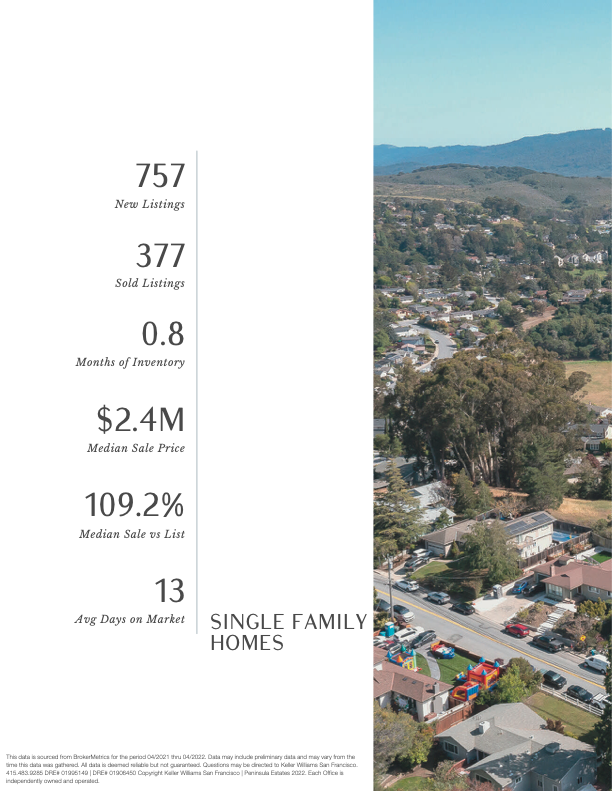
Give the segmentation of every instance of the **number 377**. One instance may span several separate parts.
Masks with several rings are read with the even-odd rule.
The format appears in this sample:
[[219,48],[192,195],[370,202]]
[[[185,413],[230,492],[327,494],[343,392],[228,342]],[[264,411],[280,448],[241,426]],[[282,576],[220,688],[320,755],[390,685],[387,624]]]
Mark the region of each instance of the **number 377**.
[[[167,167],[166,163],[155,163],[153,166],[153,176],[157,177],[162,180],[159,184],[157,180],[152,181],[154,187],[161,188],[167,186],[168,182],[168,176],[161,169]],[[172,187],[177,187],[184,168],[184,163],[171,163],[169,167],[178,168],[178,170]],[[137,163],[137,167],[143,167],[144,171],[138,187],[143,187],[145,183],[148,173],[151,167],[151,163]]]

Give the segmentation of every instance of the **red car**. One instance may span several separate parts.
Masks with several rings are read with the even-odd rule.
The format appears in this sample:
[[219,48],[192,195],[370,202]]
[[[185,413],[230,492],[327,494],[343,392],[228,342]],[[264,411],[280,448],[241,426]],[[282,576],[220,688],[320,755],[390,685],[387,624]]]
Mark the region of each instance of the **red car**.
[[521,624],[510,624],[505,627],[506,632],[515,636],[521,638],[527,637],[530,633],[530,629],[526,626]]

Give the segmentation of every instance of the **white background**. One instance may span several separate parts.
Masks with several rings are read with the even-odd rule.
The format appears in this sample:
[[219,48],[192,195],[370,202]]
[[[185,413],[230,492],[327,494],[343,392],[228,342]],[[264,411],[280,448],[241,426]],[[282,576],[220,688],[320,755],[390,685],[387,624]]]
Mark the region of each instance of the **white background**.
[[[371,613],[371,146],[372,31],[370,3],[105,3],[35,3],[5,8],[2,52],[4,108],[1,207],[3,223],[3,689],[3,753],[232,753],[355,753],[361,769],[343,778],[276,778],[278,787],[370,788],[371,784],[370,631],[285,632],[282,652],[210,652],[210,613],[349,613]],[[194,167],[186,168],[180,188],[184,211],[119,212],[112,209],[115,198],[178,197],[137,191],[135,162],[191,162],[199,151],[199,440],[200,478],[199,635],[194,634],[194,424],[184,433],[189,452],[176,459],[86,454],[87,443],[117,438],[97,432],[96,411],[103,404],[132,407],[141,416],[151,405],[195,409]],[[77,540],[80,527],[124,528],[123,520],[87,520],[85,495],[92,491],[182,491],[188,540],[169,544]],[[184,370],[76,369],[76,356],[158,356],[139,339],[144,320],[165,324],[180,319],[187,339],[177,356],[189,359]],[[180,264],[187,286],[181,290],[113,289],[114,278],[147,275],[135,266],[137,244],[143,241],[187,241],[192,247]],[[161,612],[154,581],[179,572],[186,582],[185,627],[75,626],[77,615]],[[207,779],[221,788],[273,788],[271,778]],[[140,780],[102,782],[101,787],[141,788]],[[141,784],[176,789],[177,781],[157,777]]]

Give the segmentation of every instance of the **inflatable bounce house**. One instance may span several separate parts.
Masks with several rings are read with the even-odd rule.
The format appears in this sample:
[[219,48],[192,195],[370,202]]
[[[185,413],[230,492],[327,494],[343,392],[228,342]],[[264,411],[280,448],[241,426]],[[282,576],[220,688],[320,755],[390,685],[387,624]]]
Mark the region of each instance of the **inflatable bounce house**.
[[486,662],[482,657],[476,666],[469,665],[467,669],[467,673],[460,673],[455,677],[457,681],[464,682],[452,690],[450,694],[452,698],[458,701],[470,701],[477,697],[481,692],[489,690],[495,687],[498,682],[500,671],[500,664],[497,660],[494,663]]
[[446,658],[450,659],[455,656],[455,652],[454,648],[445,644],[441,641],[431,644],[430,650],[436,657],[441,658]]
[[417,672],[419,671],[416,660],[416,651],[407,649],[409,650],[394,654],[390,651],[388,652],[387,657],[390,662],[397,664],[406,669]]

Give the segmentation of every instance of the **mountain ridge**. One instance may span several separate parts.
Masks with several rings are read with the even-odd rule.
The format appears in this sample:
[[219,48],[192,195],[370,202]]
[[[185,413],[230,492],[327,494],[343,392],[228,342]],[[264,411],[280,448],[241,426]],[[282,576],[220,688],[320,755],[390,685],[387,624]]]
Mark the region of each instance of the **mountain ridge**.
[[469,165],[519,167],[571,177],[610,177],[612,157],[612,128],[604,129],[578,130],[563,133],[527,136],[511,142],[486,146],[466,146],[462,145],[429,147],[424,146],[402,147],[386,144],[374,145],[374,172],[380,176],[414,171],[423,167],[457,163]]

